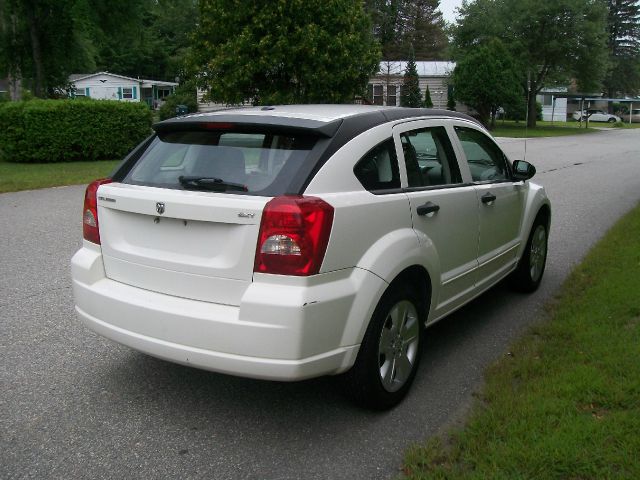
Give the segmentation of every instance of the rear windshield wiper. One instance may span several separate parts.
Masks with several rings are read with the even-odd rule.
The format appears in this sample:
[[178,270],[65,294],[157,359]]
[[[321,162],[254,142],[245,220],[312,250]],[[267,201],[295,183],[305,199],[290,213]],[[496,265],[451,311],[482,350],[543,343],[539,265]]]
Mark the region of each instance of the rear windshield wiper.
[[178,179],[181,185],[186,189],[203,189],[220,192],[229,191],[241,191],[245,192],[249,190],[245,185],[229,182],[225,182],[223,179],[214,177],[192,176],[179,176]]

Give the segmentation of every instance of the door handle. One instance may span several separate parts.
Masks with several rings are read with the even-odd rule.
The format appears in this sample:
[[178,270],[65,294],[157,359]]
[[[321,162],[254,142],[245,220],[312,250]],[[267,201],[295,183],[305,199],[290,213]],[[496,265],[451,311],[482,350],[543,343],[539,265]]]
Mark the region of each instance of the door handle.
[[482,203],[487,204],[488,204],[496,200],[497,197],[493,194],[489,192],[486,192],[481,198]]
[[420,206],[417,207],[417,214],[421,216],[437,212],[440,208],[440,206],[429,201],[424,204]]

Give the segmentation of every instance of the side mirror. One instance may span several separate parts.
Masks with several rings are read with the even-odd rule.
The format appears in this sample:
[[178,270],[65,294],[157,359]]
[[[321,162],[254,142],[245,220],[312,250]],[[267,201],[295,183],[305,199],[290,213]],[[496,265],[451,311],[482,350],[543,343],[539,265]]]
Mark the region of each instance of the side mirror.
[[513,162],[513,176],[514,180],[519,181],[523,181],[527,180],[531,178],[535,175],[536,171],[535,167],[531,164],[525,161],[521,160],[517,160]]

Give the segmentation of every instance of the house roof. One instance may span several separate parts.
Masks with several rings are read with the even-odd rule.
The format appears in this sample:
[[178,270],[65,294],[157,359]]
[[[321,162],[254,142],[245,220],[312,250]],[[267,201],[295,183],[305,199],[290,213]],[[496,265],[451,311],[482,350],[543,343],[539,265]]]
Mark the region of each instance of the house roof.
[[69,76],[69,80],[72,84],[77,81],[84,80],[95,76],[104,75],[122,79],[131,81],[141,83],[143,87],[149,87],[153,85],[162,86],[177,86],[179,83],[173,82],[159,81],[155,80],[135,78],[112,73],[105,71],[88,74],[73,74]]
[[[446,61],[415,61],[419,77],[420,76],[435,77],[449,77],[456,65],[456,62]],[[378,75],[384,75],[388,74],[395,75],[403,75],[407,67],[408,61],[382,61],[379,65]]]

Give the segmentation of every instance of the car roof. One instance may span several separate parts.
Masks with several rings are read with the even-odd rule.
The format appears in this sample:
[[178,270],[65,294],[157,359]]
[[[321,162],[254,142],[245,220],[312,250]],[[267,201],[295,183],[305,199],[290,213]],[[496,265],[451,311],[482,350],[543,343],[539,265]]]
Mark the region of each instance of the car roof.
[[318,104],[314,105],[282,105],[255,107],[241,107],[222,109],[217,111],[194,114],[179,118],[199,119],[206,120],[221,116],[233,115],[251,117],[274,117],[310,120],[328,123],[340,119],[367,114],[383,113],[384,115],[396,118],[417,116],[416,112],[423,116],[446,116],[457,117],[461,115],[448,110],[415,108],[408,108],[388,106],[347,104]]
[[236,126],[243,128],[283,130],[311,133],[326,137],[333,137],[341,126],[346,127],[355,134],[355,130],[363,131],[391,121],[421,117],[458,118],[480,124],[475,119],[467,115],[453,111],[436,109],[395,107],[371,105],[339,104],[328,105],[286,105],[231,108],[210,112],[193,114],[166,120],[154,125],[154,129],[159,133],[178,130],[199,129],[206,125],[229,124],[229,128]]
[[216,111],[189,115],[188,118],[199,118],[206,119],[223,115],[234,115],[252,117],[258,116],[263,117],[277,117],[313,120],[327,123],[332,121],[365,113],[376,112],[393,108],[384,106],[369,105],[332,104],[322,105],[282,105],[255,107],[244,107],[228,108]]

